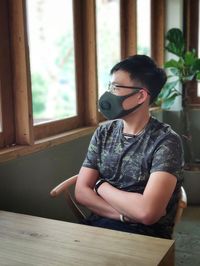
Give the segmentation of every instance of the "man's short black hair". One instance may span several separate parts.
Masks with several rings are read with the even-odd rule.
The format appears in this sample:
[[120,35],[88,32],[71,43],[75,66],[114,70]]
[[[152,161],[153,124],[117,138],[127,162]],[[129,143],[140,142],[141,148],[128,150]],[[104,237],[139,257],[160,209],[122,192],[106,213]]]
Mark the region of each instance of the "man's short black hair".
[[120,70],[128,72],[130,74],[130,78],[137,81],[141,83],[141,85],[145,87],[149,90],[151,98],[150,100],[150,104],[156,99],[167,79],[166,73],[163,69],[158,67],[154,61],[149,57],[145,55],[134,55],[125,59],[118,63],[111,69],[110,74],[112,74],[117,71]]

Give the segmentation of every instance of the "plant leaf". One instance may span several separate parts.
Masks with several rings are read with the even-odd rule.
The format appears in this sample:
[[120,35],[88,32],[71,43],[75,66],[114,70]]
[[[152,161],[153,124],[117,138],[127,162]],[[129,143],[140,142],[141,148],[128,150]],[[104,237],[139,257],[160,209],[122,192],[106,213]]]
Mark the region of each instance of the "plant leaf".
[[170,109],[170,108],[173,104],[175,100],[175,98],[170,98],[168,99],[164,101],[163,101],[161,105],[162,109],[166,110]]
[[179,92],[175,91],[172,93],[171,94],[171,95],[165,99],[164,100],[162,103],[162,108],[165,109],[169,109],[173,104],[175,100],[178,95],[181,95]]
[[173,59],[170,60],[166,62],[165,61],[164,67],[167,68],[173,68],[171,67],[178,68],[179,66],[179,65],[178,61],[177,61]]
[[190,81],[194,79],[195,75],[195,73],[194,73],[190,75],[188,75],[183,77],[183,82]]
[[198,80],[200,80],[200,70],[198,73],[197,71],[196,78]]
[[180,75],[180,70],[179,69],[174,67],[175,68],[170,68],[170,70],[173,75],[173,77],[176,77]]
[[199,70],[200,72],[200,59],[199,58],[197,59],[196,60],[193,67],[195,71],[196,70]]
[[178,56],[182,56],[184,52],[185,48],[185,42],[183,36],[183,34],[181,30],[177,28],[172,28],[167,32],[166,37],[167,41],[169,41],[169,42],[166,47],[167,50],[172,53]]

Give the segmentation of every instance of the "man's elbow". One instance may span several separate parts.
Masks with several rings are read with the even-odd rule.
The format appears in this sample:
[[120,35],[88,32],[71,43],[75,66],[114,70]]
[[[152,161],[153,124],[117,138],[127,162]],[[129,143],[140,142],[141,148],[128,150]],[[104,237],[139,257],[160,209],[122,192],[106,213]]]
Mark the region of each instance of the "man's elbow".
[[152,211],[146,211],[145,213],[144,211],[140,218],[142,224],[146,225],[150,225],[154,224],[159,221],[160,217],[161,219],[161,215],[159,215],[159,214]]
[[147,216],[142,219],[142,223],[145,225],[151,225],[156,223],[159,219],[155,218],[156,217]]

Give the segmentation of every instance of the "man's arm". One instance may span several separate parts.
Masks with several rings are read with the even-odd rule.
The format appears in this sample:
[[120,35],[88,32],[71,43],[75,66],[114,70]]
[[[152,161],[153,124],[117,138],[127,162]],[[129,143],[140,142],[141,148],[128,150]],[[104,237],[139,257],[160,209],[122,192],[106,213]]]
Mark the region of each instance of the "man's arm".
[[159,171],[151,174],[148,182],[143,193],[144,194],[135,193],[131,192],[127,192],[117,189],[108,183],[103,183],[98,189],[98,193],[103,199],[120,213],[132,220],[148,225],[152,224],[158,221],[166,212],[166,208],[169,201],[175,188],[177,180],[175,176],[166,172]]
[[85,167],[82,167],[79,173],[75,188],[75,195],[77,202],[78,202],[83,205],[90,209],[91,211],[101,216],[114,219],[119,220],[120,216],[119,212],[117,211],[108,203],[102,198],[98,196],[94,190],[94,187],[96,182],[99,177],[99,174],[97,170]]

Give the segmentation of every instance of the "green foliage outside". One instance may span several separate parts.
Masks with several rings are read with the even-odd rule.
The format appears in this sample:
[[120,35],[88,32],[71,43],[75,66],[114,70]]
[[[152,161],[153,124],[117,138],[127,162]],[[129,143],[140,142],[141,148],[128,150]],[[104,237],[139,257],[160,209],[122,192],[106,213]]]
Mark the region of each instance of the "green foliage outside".
[[[74,73],[74,66],[73,47],[72,38],[66,35],[61,37],[59,41],[55,44],[55,48],[57,52],[57,56],[55,58],[53,63],[54,67],[55,73],[41,73],[37,72],[33,72],[31,76],[32,80],[32,89],[33,107],[34,119],[40,119],[44,120],[59,119],[66,117],[74,116],[76,107],[74,97],[74,92],[75,90],[73,81],[75,80]],[[48,108],[49,104],[53,107]],[[49,108],[51,111],[49,115]],[[48,72],[48,65],[47,67],[47,72]]]
[[[75,74],[74,51],[74,43],[72,31],[72,25],[68,24],[66,28],[68,28],[66,34],[58,35],[61,36],[48,46],[48,41],[46,44],[47,34],[45,26],[39,22],[39,26],[35,25],[40,29],[42,27],[43,31],[38,31],[38,36],[37,43],[38,47],[45,47],[45,51],[40,50],[40,55],[47,54],[51,60],[49,64],[40,67],[41,62],[39,59],[36,63],[31,74],[32,80],[33,115],[36,122],[41,121],[45,121],[64,118],[72,116],[76,114],[76,101]],[[115,15],[119,12],[119,0],[105,2],[101,1],[97,1],[97,57],[98,61],[97,63],[98,73],[99,95],[106,90],[109,79],[109,72],[113,65],[120,60],[120,46],[119,17]],[[139,44],[138,49],[138,53],[143,54],[149,54],[149,47],[143,47]],[[44,10],[40,9],[39,11],[41,17],[45,15]],[[39,54],[37,48],[33,52],[34,57]],[[42,32],[43,36],[40,36],[40,32]]]
[[44,110],[45,110],[45,102],[47,86],[47,82],[42,78],[41,74],[37,73],[33,73],[31,77],[32,77],[32,95],[33,111],[34,117],[41,118],[42,118]]
[[183,90],[182,97],[182,102],[184,107],[186,98],[185,97],[186,83],[194,79],[199,80],[200,78],[200,60],[197,55],[196,49],[191,49],[191,51],[186,50],[186,43],[183,34],[181,30],[176,28],[172,28],[167,32],[166,36],[167,44],[165,48],[166,50],[176,56],[176,59],[172,59],[164,63],[164,67],[166,68],[168,75],[168,79],[160,94],[159,95],[156,103],[164,109],[168,109],[173,105],[175,98],[181,94],[177,89],[180,84]]

